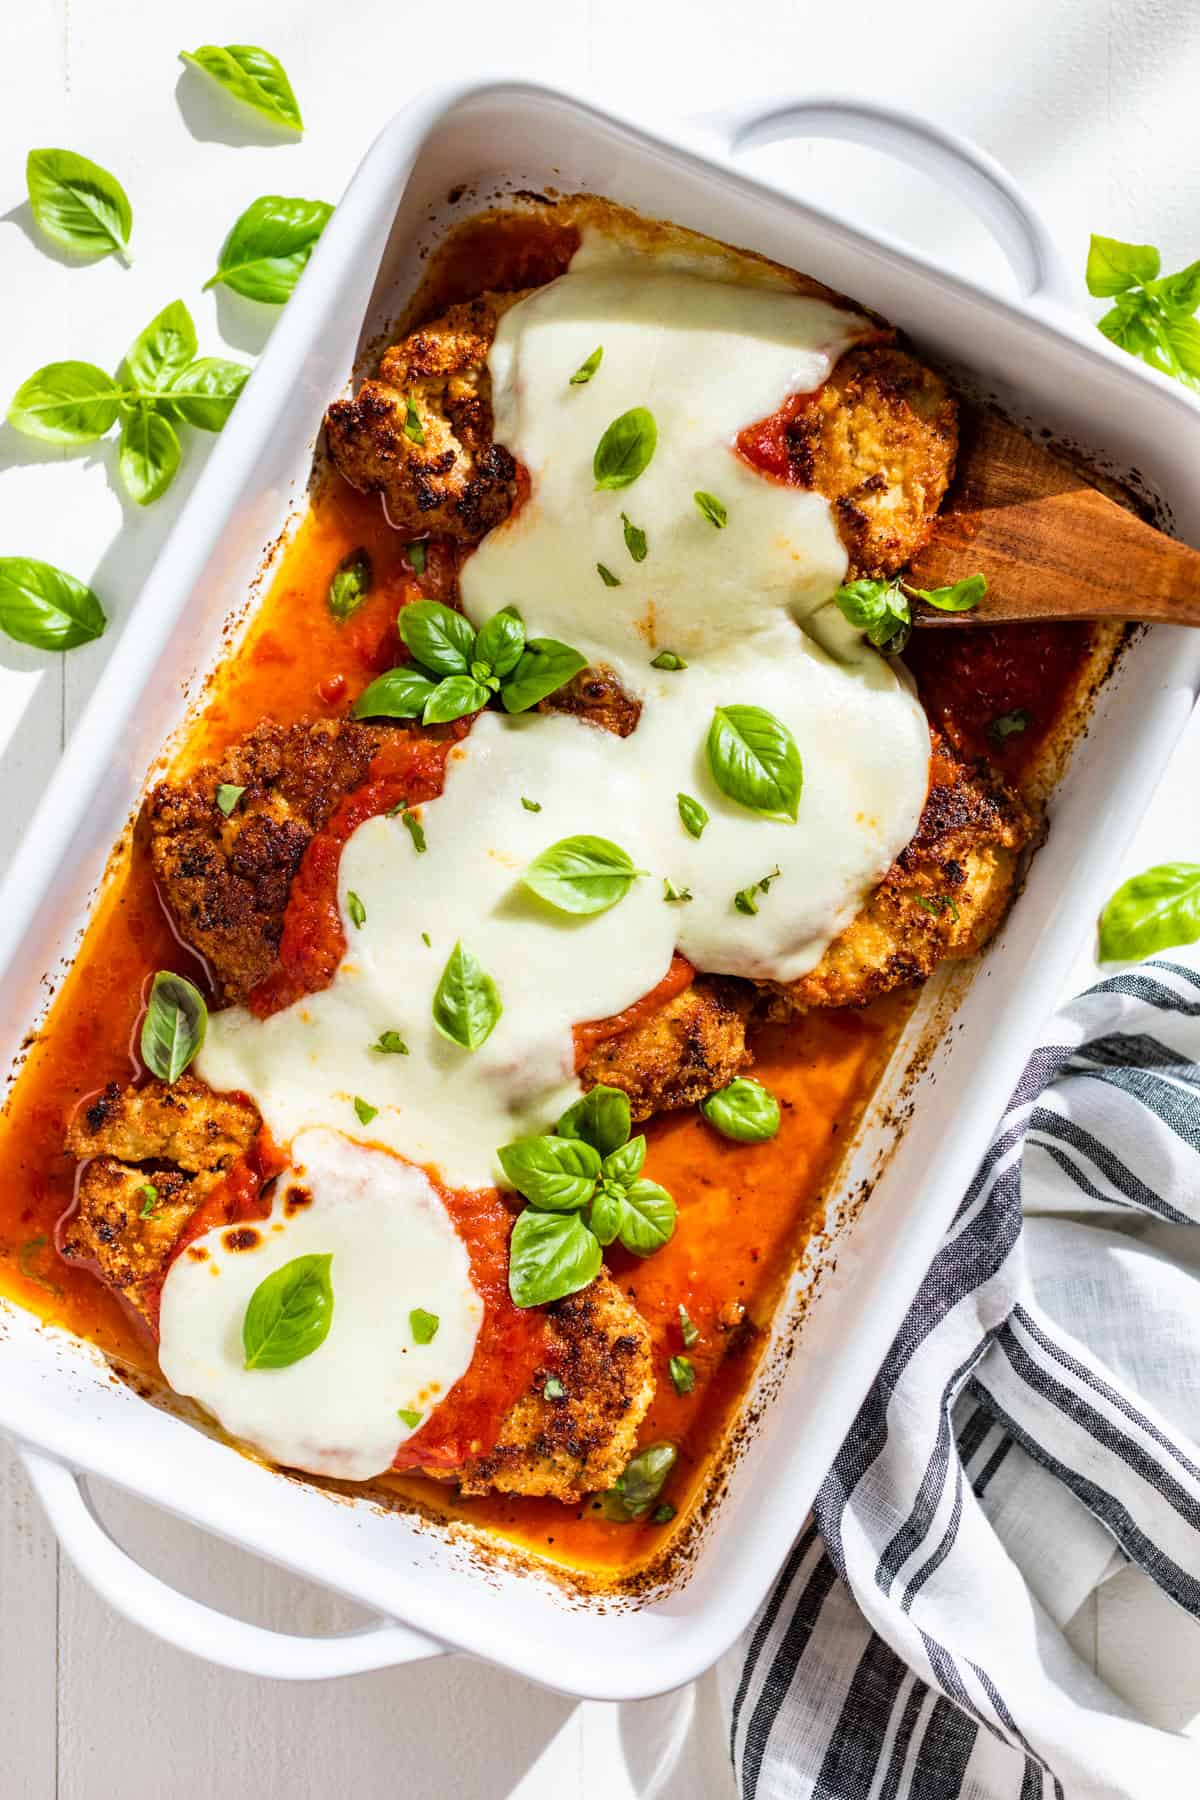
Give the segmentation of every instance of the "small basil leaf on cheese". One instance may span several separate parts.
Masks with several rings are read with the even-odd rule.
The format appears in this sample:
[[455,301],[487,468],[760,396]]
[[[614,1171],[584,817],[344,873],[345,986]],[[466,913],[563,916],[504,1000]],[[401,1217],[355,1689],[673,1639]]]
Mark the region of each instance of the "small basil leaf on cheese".
[[661,1185],[646,1179],[637,1179],[625,1186],[620,1200],[620,1221],[618,1235],[623,1247],[639,1257],[647,1257],[665,1245],[674,1234],[676,1219],[676,1207],[673,1198]]
[[502,1014],[502,1003],[495,981],[460,940],[456,944],[444,969],[433,998],[432,1015],[436,1028],[449,1041],[468,1051],[475,1051],[487,1040]]
[[539,813],[542,809],[541,803],[535,801],[527,797],[521,796],[521,803],[524,810],[531,813]]
[[407,397],[405,420],[403,428],[405,436],[411,441],[421,447],[425,446],[426,439],[423,424],[411,395]]
[[545,1305],[585,1287],[598,1275],[602,1261],[601,1247],[595,1235],[583,1223],[577,1213],[542,1212],[529,1207],[516,1220],[510,1242],[509,1293],[518,1308]]
[[603,563],[597,562],[596,567],[603,582],[607,587],[614,588],[621,585],[620,579]]
[[957,612],[972,610],[977,607],[987,591],[986,577],[981,573],[977,573],[951,585],[925,590],[906,584],[907,593],[923,600],[940,611]]
[[138,1215],[140,1219],[146,1219],[152,1216],[158,1205],[159,1193],[158,1187],[150,1182],[139,1186],[136,1191],[144,1199]]
[[559,689],[587,665],[587,658],[576,650],[556,640],[537,638],[529,641],[513,673],[504,683],[501,690],[501,701],[510,715],[526,711]]
[[402,802],[390,810],[388,816],[399,816],[402,824],[409,834],[416,854],[424,854],[427,849],[426,836],[421,822],[408,808],[406,803]]
[[645,560],[648,550],[646,532],[632,523],[627,514],[622,511],[621,516],[625,545],[633,561],[638,564]]
[[350,889],[347,893],[347,910],[349,918],[357,929],[361,929],[366,920],[366,912],[362,900],[356,892]]
[[704,1116],[723,1136],[739,1142],[750,1143],[764,1142],[776,1137],[780,1124],[780,1106],[774,1095],[758,1081],[744,1077],[738,1077],[703,1101],[700,1109]]
[[359,1121],[364,1126],[369,1124],[377,1115],[379,1109],[360,1097],[356,1096],[353,1101],[354,1110]]
[[1153,866],[1122,884],[1109,899],[1100,917],[1099,958],[1101,962],[1140,960],[1166,948],[1187,944],[1200,940],[1200,865],[1179,861]]
[[174,1083],[185,1070],[203,1045],[207,1024],[207,1008],[203,997],[189,980],[172,972],[159,970],[155,975],[141,1031],[140,1043],[142,1060],[151,1073],[169,1084]]
[[632,1458],[612,1488],[599,1495],[600,1508],[608,1519],[617,1522],[630,1522],[643,1517],[657,1500],[676,1462],[677,1454],[676,1447],[668,1443],[659,1443],[645,1447]]
[[678,1307],[679,1326],[683,1344],[687,1348],[692,1348],[699,1339],[700,1334],[698,1329],[690,1317],[684,1305],[680,1303]]
[[546,1135],[526,1137],[502,1148],[496,1153],[507,1178],[531,1205],[538,1210],[561,1212],[578,1211],[590,1201],[601,1171],[601,1157],[589,1142]]
[[603,1178],[627,1188],[641,1173],[646,1153],[646,1138],[639,1134],[605,1156],[601,1168]]
[[329,586],[327,601],[330,613],[339,622],[348,619],[362,604],[372,589],[372,569],[369,555],[365,549],[359,548],[348,553],[339,564]]
[[493,615],[480,630],[474,646],[474,658],[485,664],[495,676],[502,678],[512,673],[520,660],[525,647],[525,628],[519,613],[512,607],[507,607]]
[[1026,709],[1019,708],[990,720],[987,729],[988,738],[994,743],[1001,744],[1010,736],[1025,733],[1030,723],[1030,715]]
[[635,407],[620,415],[607,427],[598,444],[593,458],[593,474],[597,489],[620,490],[633,483],[649,465],[657,444],[657,427],[653,416],[645,407]]
[[714,495],[705,491],[696,491],[693,496],[695,503],[701,514],[711,525],[718,529],[724,528],[727,523],[727,510],[723,503]]
[[427,565],[427,544],[425,540],[417,540],[406,545],[406,555],[413,572],[419,576],[425,573]]
[[760,893],[767,894],[773,881],[780,876],[781,871],[777,864],[775,869],[735,894],[733,903],[736,910],[746,915],[756,915],[759,910],[756,895]]
[[700,838],[709,820],[709,815],[706,809],[694,798],[682,792],[677,794],[677,803],[680,819],[688,833],[695,839]]
[[581,1141],[589,1145],[603,1157],[608,1156],[625,1144],[629,1137],[631,1118],[629,1099],[624,1091],[599,1083],[563,1113],[555,1128],[557,1136]]
[[242,1335],[246,1369],[276,1369],[287,1367],[313,1353],[325,1342],[333,1320],[334,1297],[330,1271],[333,1254],[313,1254],[297,1257],[265,1277],[250,1297],[243,1320]]
[[423,1417],[422,1411],[418,1410],[399,1408],[396,1414],[404,1424],[414,1431],[419,1425]]
[[452,675],[444,678],[433,691],[426,703],[422,716],[423,723],[446,723],[479,711],[486,705],[490,697],[490,689],[471,675]]
[[438,1316],[422,1308],[415,1308],[410,1311],[409,1318],[410,1326],[415,1344],[426,1345],[432,1342],[438,1331],[440,1320]]
[[565,1398],[565,1389],[561,1380],[557,1376],[552,1376],[547,1379],[543,1389],[543,1397],[548,1400],[559,1400]]
[[683,1355],[674,1355],[669,1359],[668,1370],[673,1385],[677,1394],[683,1396],[691,1393],[695,1386],[695,1369],[690,1359]]
[[352,711],[354,718],[390,717],[399,718],[420,717],[438,685],[410,666],[388,671],[371,683],[354,704]]
[[679,889],[670,878],[664,877],[664,889],[663,898],[665,903],[684,903],[692,901],[694,897],[690,889],[686,887]]
[[677,672],[687,669],[688,663],[676,653],[667,649],[663,649],[651,660],[651,666],[661,671]]
[[383,1054],[392,1054],[409,1055],[409,1050],[400,1033],[393,1029],[382,1031],[370,1048]]
[[226,817],[230,816],[246,790],[245,786],[225,783],[218,785],[215,794],[215,801],[222,814]]
[[437,601],[423,600],[401,607],[397,622],[399,634],[414,658],[422,667],[439,676],[467,675],[474,652],[476,633],[463,615]]
[[753,705],[732,705],[715,709],[707,740],[708,764],[716,785],[733,801],[768,818],[796,823],[802,787],[802,765],[799,751],[789,728],[771,712]]
[[569,378],[569,385],[584,385],[590,382],[600,365],[603,355],[603,346],[598,346],[575,371]]
[[527,866],[520,879],[525,887],[559,911],[582,916],[596,915],[609,909],[625,897],[634,880],[648,873],[635,867],[627,852],[610,840],[587,834],[562,839],[546,849]]

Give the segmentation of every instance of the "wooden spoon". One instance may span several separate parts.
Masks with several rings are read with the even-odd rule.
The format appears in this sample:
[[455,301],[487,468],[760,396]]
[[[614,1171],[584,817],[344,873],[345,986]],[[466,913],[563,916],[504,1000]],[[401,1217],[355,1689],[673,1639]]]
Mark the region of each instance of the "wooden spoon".
[[1028,621],[1107,619],[1200,625],[1200,552],[1165,536],[1091,485],[1073,465],[1047,451],[991,410],[964,408],[957,472],[945,508],[925,549],[915,558],[904,580],[924,589],[948,585],[978,571],[987,576],[987,594],[977,609],[950,614],[914,602],[913,621],[919,627],[950,627]]

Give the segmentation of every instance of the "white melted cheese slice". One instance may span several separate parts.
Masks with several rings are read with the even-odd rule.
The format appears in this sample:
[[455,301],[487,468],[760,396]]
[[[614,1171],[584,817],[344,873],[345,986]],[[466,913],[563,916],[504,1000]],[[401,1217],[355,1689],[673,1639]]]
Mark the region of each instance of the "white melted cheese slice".
[[[483,714],[450,759],[443,795],[420,809],[429,851],[420,856],[399,819],[375,818],[358,829],[341,856],[340,893],[348,949],[330,987],[263,1022],[236,1008],[213,1016],[197,1069],[214,1087],[249,1091],[279,1142],[318,1122],[355,1135],[354,1095],[380,1108],[370,1135],[437,1169],[451,1186],[484,1186],[500,1179],[495,1150],[523,1132],[545,1130],[574,1096],[572,1025],[620,1012],[664,977],[676,946],[702,970],[787,981],[809,971],[913,835],[928,789],[929,730],[916,698],[894,669],[846,628],[830,602],[847,562],[825,499],[757,475],[734,455],[737,432],[824,380],[840,353],[868,328],[860,317],[787,290],[714,279],[714,266],[679,267],[589,241],[564,276],[508,311],[491,354],[497,436],[531,472],[530,499],[469,558],[461,578],[464,608],[476,623],[515,603],[531,634],[560,638],[615,669],[644,706],[637,729],[624,741],[568,716]],[[704,745],[715,705],[763,706],[788,725],[803,757],[804,785],[796,824],[769,821],[723,797],[709,771]],[[612,839],[647,873],[611,911],[583,920],[554,912],[519,886],[520,871],[555,840],[583,832]],[[472,1055],[438,1036],[430,1016],[434,988],[458,938],[495,978],[505,1010],[486,1044]],[[595,491],[592,456],[608,423],[635,405],[654,413],[659,441],[649,468],[622,492]],[[711,815],[699,841],[681,826],[677,793],[694,795]],[[735,910],[735,892],[779,870],[754,917]],[[694,505],[695,490],[712,492],[727,509],[728,527],[717,531]],[[621,512],[648,535],[646,560],[634,563],[623,542]],[[383,1030],[399,1030],[410,1054],[389,1056],[370,1048]],[[600,345],[605,353],[592,381],[572,387],[568,377]],[[650,660],[664,646],[686,659],[686,671],[657,672]],[[664,902],[664,878],[694,895],[684,905]],[[361,930],[345,914],[351,889],[367,912]],[[598,561],[619,576],[620,587],[603,586]]]
[[[314,1129],[299,1135],[292,1144],[292,1166],[278,1180],[269,1217],[248,1227],[222,1227],[201,1236],[171,1264],[162,1292],[159,1363],[171,1388],[200,1402],[228,1432],[280,1464],[346,1480],[366,1480],[389,1469],[399,1445],[415,1432],[465,1372],[473,1355],[484,1307],[471,1279],[468,1253],[437,1191],[421,1170],[380,1149],[357,1144],[330,1130]],[[331,1254],[332,1322],[326,1339],[313,1353],[283,1368],[246,1368],[241,1328],[252,1293],[263,1280],[295,1257]],[[437,1315],[438,1327],[430,1343],[416,1344],[408,1315],[416,1308]],[[415,1426],[398,1417],[401,1410],[422,1415]],[[253,1235],[250,1247],[233,1247]]]

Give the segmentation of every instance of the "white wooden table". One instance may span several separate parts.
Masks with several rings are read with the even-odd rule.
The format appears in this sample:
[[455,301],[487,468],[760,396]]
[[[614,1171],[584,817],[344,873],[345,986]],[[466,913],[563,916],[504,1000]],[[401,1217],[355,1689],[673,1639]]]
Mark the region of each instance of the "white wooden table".
[[[74,355],[114,367],[129,340],[170,298],[184,296],[198,324],[203,352],[254,356],[270,330],[271,314],[200,291],[231,218],[262,191],[336,199],[376,128],[429,78],[473,71],[557,79],[666,109],[707,108],[743,95],[856,90],[901,99],[975,136],[1007,164],[1039,200],[1073,267],[1081,271],[1090,228],[1161,245],[1169,266],[1200,256],[1200,135],[1195,128],[1200,19],[1191,0],[1012,0],[992,9],[934,0],[849,12],[820,0],[748,7],[717,0],[533,0],[506,8],[465,0],[446,12],[445,62],[438,68],[437,15],[388,0],[157,0],[42,0],[5,9],[4,103],[0,110],[0,399],[41,363]],[[462,1661],[295,1689],[221,1674],[163,1648],[108,1614],[61,1560],[18,1472],[0,1446],[0,1792],[5,1800],[194,1800],[194,1796],[315,1796],[366,1784],[466,1800],[645,1796],[722,1800],[730,1788],[712,1684],[640,1706],[579,1705]],[[0,428],[0,552],[39,555],[93,581],[113,619],[104,641],[58,660],[0,641],[0,862],[6,862],[208,446],[193,439],[175,491],[144,514],[122,503],[109,450],[72,456],[39,447]],[[1200,1712],[1200,1631],[1128,1572],[1109,1583],[1072,1629],[1077,1645],[1146,1715],[1177,1728]],[[791,146],[756,153],[756,159],[858,217],[886,223],[1000,285],[1007,277],[981,230],[928,182],[845,147]],[[106,1516],[141,1557],[190,1591],[266,1625],[316,1631],[344,1628],[355,1610],[112,1493]],[[21,174],[27,149],[46,144],[77,148],[119,173],[135,204],[134,266],[68,267],[32,237]],[[275,144],[209,102],[175,58],[179,49],[229,41],[265,43],[286,61],[309,127],[301,144]],[[1200,724],[1194,724],[1128,855],[1127,871],[1167,856],[1200,859]],[[1063,978],[1064,993],[1089,979],[1087,954]]]

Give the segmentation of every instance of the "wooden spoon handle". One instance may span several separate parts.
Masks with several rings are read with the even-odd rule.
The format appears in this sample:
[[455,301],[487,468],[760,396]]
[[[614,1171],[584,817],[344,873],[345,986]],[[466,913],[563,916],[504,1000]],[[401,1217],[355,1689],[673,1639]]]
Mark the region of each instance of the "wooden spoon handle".
[[1200,553],[1162,534],[1088,483],[1076,469],[1031,440],[996,414],[981,409],[966,415],[955,483],[928,545],[914,560],[905,579],[922,589],[948,585],[980,570],[988,580],[987,595],[976,611],[956,615],[914,605],[914,623],[922,627],[1101,618],[1200,625]]

